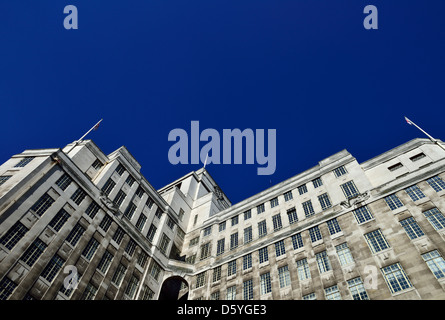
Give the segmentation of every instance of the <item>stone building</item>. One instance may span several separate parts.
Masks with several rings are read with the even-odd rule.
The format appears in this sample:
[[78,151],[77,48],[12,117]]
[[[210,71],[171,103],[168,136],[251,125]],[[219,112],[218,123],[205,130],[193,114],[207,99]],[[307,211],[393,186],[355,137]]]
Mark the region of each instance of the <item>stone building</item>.
[[320,161],[318,165],[233,205],[206,170],[202,169],[190,173],[156,191],[140,172],[140,165],[124,146],[106,156],[91,140],[74,142],[61,149],[26,150],[0,165],[0,299],[161,299],[225,300],[294,299],[445,299],[445,270],[444,251],[445,217],[445,150],[441,141],[435,142],[425,139],[415,139],[360,164],[346,149]]

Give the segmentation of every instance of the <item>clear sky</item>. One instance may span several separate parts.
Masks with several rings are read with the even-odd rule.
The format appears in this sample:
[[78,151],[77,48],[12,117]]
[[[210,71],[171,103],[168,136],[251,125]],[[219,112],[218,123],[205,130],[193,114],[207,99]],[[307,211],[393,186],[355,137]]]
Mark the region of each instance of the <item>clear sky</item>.
[[[443,139],[445,71],[445,0],[390,1],[371,0],[180,0],[83,1],[77,0],[2,0],[0,4],[0,108],[2,116],[0,162],[26,149],[62,147],[79,138],[100,119],[104,119],[99,129],[88,135],[107,155],[124,144],[142,166],[142,173],[156,189],[203,165],[171,165],[167,156],[172,143],[166,138],[172,129],[181,128],[189,132],[191,120],[199,121],[201,129],[212,128],[222,133],[222,129],[277,129],[276,172],[269,176],[257,176],[257,165],[208,165],[207,169],[234,204],[315,165],[321,160],[345,148],[361,162],[417,137],[423,137],[419,131],[405,123],[403,116],[407,116],[436,138]],[[365,30],[363,9],[370,3],[378,8],[378,30]],[[66,30],[63,26],[65,5],[75,5],[78,10],[78,30]]]

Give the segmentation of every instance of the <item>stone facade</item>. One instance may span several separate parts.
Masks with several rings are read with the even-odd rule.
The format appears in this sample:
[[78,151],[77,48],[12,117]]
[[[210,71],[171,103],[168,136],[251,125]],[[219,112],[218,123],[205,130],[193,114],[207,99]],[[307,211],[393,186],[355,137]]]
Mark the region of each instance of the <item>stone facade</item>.
[[[154,189],[140,172],[140,165],[124,146],[107,156],[90,140],[72,143],[61,149],[27,150],[10,158],[0,168],[0,299],[238,299],[445,299],[445,268],[444,255],[445,213],[445,152],[442,143],[423,139],[415,139],[361,164],[345,149],[322,161],[316,166],[234,205],[205,169],[192,172],[158,190]],[[78,281],[66,282],[77,274]]]

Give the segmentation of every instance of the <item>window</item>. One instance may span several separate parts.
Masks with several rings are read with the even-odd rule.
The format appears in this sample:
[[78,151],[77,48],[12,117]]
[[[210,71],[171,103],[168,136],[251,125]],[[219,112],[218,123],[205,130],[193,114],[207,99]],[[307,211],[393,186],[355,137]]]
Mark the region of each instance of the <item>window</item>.
[[4,176],[0,176],[0,186],[2,185],[13,176],[11,175],[2,175]]
[[322,236],[318,226],[316,226],[309,229],[310,239],[311,237],[311,242],[315,242],[322,239]]
[[97,159],[93,162],[92,167],[97,170],[101,168],[103,166],[102,162]]
[[265,211],[265,207],[264,204],[261,204],[257,206],[257,214],[260,214]]
[[219,266],[213,269],[213,271],[212,282],[216,282],[220,280],[221,280],[221,271],[222,267],[220,266]]
[[423,212],[423,213],[427,219],[434,228],[436,230],[440,230],[444,228],[445,226],[445,218],[441,212],[436,208],[431,209]]
[[352,211],[358,223],[361,224],[372,219],[373,219],[373,217],[370,211],[366,205],[364,206],[363,206]]
[[293,246],[294,251],[295,250],[299,248],[303,247],[303,242],[302,238],[301,233],[300,233],[293,235],[291,238]]
[[231,226],[237,225],[239,221],[238,216],[239,215],[232,217],[231,220]]
[[342,244],[338,245],[335,247],[338,258],[342,267],[343,266],[350,264],[354,262],[352,255],[346,242]]
[[55,184],[62,190],[65,191],[72,181],[72,180],[67,174],[63,174],[56,182]]
[[205,236],[209,236],[211,233],[211,227],[213,226],[209,226],[209,227],[204,228],[203,234],[204,238]]
[[341,296],[337,285],[335,285],[324,289],[326,298],[326,300],[341,300]]
[[131,175],[129,175],[126,180],[125,183],[129,185],[131,187],[135,181],[135,178]]
[[120,286],[122,280],[126,272],[126,267],[122,264],[120,263],[115,272],[111,281],[118,286]]
[[263,295],[271,292],[272,291],[271,287],[271,283],[270,274],[268,271],[267,273],[261,274],[260,277],[260,287],[261,295]]
[[123,216],[127,218],[129,220],[131,220],[135,211],[136,211],[137,206],[133,203],[131,203],[127,208],[124,213]]
[[31,208],[32,211],[39,216],[42,216],[47,210],[55,201],[49,194],[44,194]]
[[369,300],[369,298],[362,281],[360,277],[358,277],[347,281],[349,289],[351,293],[353,300]]
[[316,254],[316,259],[317,263],[320,273],[322,273],[330,271],[332,268],[326,251],[322,251],[322,252]]
[[238,232],[237,232],[233,234],[231,234],[230,239],[230,250],[232,250],[236,248],[237,246],[238,248]]
[[201,249],[200,260],[203,260],[209,257],[210,253],[210,242],[201,245]]
[[327,221],[327,224],[330,234],[333,235],[337,233],[341,232],[341,229],[336,218],[334,218],[332,219]]
[[146,285],[144,285],[139,296],[138,300],[153,300],[154,294],[155,294],[153,290],[151,289]]
[[389,248],[389,244],[387,242],[380,229],[365,234],[365,238],[372,252],[372,253],[376,253],[386,249]]
[[109,178],[101,189],[102,190],[104,194],[108,196],[111,192],[115,186],[117,184],[110,178]]
[[22,223],[18,222],[16,222],[0,240],[0,243],[5,246],[8,250],[11,250],[23,237],[29,229],[25,227]]
[[285,254],[286,253],[285,248],[284,240],[282,240],[275,243],[276,256],[278,257]]
[[86,193],[80,188],[78,188],[73,194],[71,197],[71,200],[78,205],[83,201],[86,196]]
[[99,210],[100,207],[99,206],[96,202],[92,202],[87,208],[85,212],[87,216],[88,216],[93,219],[95,219],[94,218]]
[[136,290],[139,284],[139,278],[135,275],[133,274],[125,291],[125,294],[132,299],[133,299],[136,292]]
[[236,273],[236,260],[235,260],[228,262],[228,271],[227,276],[235,275]]
[[305,295],[302,297],[304,301],[305,300],[316,300],[316,295],[315,293],[312,293]]
[[295,208],[290,208],[292,209],[288,209],[287,212],[289,223],[290,224],[292,224],[298,222],[298,218],[297,213]]
[[118,175],[121,175],[125,172],[125,168],[121,165],[123,164],[119,164],[115,170]]
[[314,188],[317,188],[323,185],[323,183],[321,179],[322,178],[317,178],[313,180],[312,181]]
[[74,248],[78,242],[80,238],[81,238],[85,231],[85,227],[84,229],[80,224],[76,224],[66,239],[66,241],[72,245]]
[[53,218],[50,222],[49,225],[51,227],[56,231],[58,232],[66,222],[70,216],[64,209],[61,209]]
[[403,206],[403,204],[395,194],[393,194],[386,197],[385,196],[385,201],[391,210],[394,210],[398,208]]
[[309,217],[315,214],[311,201],[312,200],[308,200],[308,201],[302,203],[303,209],[306,217]]
[[189,247],[191,247],[197,244],[198,244],[199,240],[199,236],[197,237],[196,237],[190,240],[189,245]]
[[437,279],[440,279],[445,277],[445,262],[443,258],[438,251],[439,250],[433,250],[433,251],[423,254],[422,253],[422,257],[431,271]]
[[125,252],[131,256],[129,257],[133,256],[134,253],[136,248],[136,242],[134,240],[130,239],[125,249]]
[[226,221],[222,222],[219,224],[219,232],[221,232],[225,230],[226,228]]
[[271,209],[272,208],[273,208],[277,206],[278,206],[279,202],[278,203],[278,199],[277,197],[270,200]]
[[34,159],[34,157],[26,157],[22,159],[13,167],[25,167],[28,163]]
[[410,281],[406,275],[403,269],[399,263],[394,264],[383,268],[381,270],[385,280],[391,292],[391,293],[395,293],[413,287]]
[[284,288],[285,287],[290,286],[291,282],[290,279],[290,275],[289,270],[287,265],[279,268],[278,267],[279,282],[280,288]]
[[282,227],[282,223],[280,214],[276,214],[278,215],[274,215],[272,218],[273,223],[274,231],[280,230]]
[[318,199],[320,203],[322,210],[325,210],[331,207],[332,206],[329,198],[327,193],[321,194],[323,195],[318,196]]
[[165,254],[166,254],[168,247],[168,246],[170,242],[170,238],[168,238],[168,236],[163,233],[159,247],[160,251]]
[[248,210],[244,212],[244,220],[247,220],[251,218],[251,210]]
[[253,280],[251,279],[248,280],[243,282],[243,299],[246,300],[252,300],[253,298]]
[[150,209],[151,209],[154,203],[154,201],[149,195],[146,201],[146,204],[145,205]]
[[413,185],[413,186],[406,188],[405,190],[410,197],[413,201],[416,201],[420,199],[425,197],[425,196],[422,192],[417,185]]
[[243,257],[243,270],[246,270],[252,267],[252,254],[250,253],[244,256]]
[[292,191],[287,191],[289,192],[284,193],[284,196],[285,202],[289,201],[293,199]]
[[106,250],[101,259],[97,267],[97,269],[103,273],[104,274],[107,272],[113,258],[113,255],[107,250]]
[[299,260],[296,262],[297,266],[297,271],[299,279],[299,280],[303,280],[310,279],[311,277],[310,271],[307,260],[306,258]]
[[246,244],[252,241],[252,226],[248,226],[250,227],[244,229],[244,244]]
[[110,226],[111,226],[112,220],[111,216],[105,215],[102,220],[100,224],[99,225],[100,228],[106,232],[108,231]]
[[123,238],[125,234],[124,230],[120,227],[119,226],[112,238],[112,240],[113,240],[118,244],[120,244],[121,243]]
[[211,293],[210,300],[220,300],[220,291],[216,291],[216,292]]
[[196,280],[196,288],[198,288],[204,286],[206,276],[206,272],[205,271],[197,275]]
[[259,262],[260,264],[269,260],[268,257],[268,251],[267,247],[266,247],[259,249]]
[[359,194],[359,192],[355,185],[353,181],[349,181],[344,184],[340,185],[341,188],[347,200],[348,199],[353,198]]
[[445,182],[439,177],[437,176],[435,176],[427,180],[428,184],[437,192],[438,192],[445,189]]
[[37,238],[28,248],[24,253],[20,259],[21,260],[27,264],[28,266],[32,267],[34,264],[36,262],[47,247],[47,246],[44,242]]
[[306,184],[304,184],[302,185],[297,188],[299,193],[299,195],[301,195],[307,192],[308,191],[307,188]]
[[99,242],[94,238],[92,238],[88,243],[84,250],[83,249],[82,256],[84,256],[89,262],[98,248]]
[[263,237],[267,235],[267,231],[266,220],[264,220],[258,223],[259,237],[259,238]]
[[158,280],[159,276],[161,272],[161,269],[158,263],[154,262],[153,263],[150,269],[150,275],[152,276],[154,280]]
[[389,167],[388,166],[388,170],[392,172],[397,170],[403,167],[404,166],[400,163],[398,163],[393,165]]
[[116,205],[117,207],[121,207],[120,206],[124,200],[126,196],[126,194],[121,190],[119,190],[119,191],[114,199],[114,201],[113,201]]
[[225,249],[224,246],[225,248],[225,240],[224,238],[219,240],[218,239],[217,246],[217,256],[223,254]]
[[64,261],[61,257],[56,254],[52,258],[41,274],[41,276],[49,282],[51,283],[59,271],[62,267],[64,263]]
[[226,300],[235,300],[236,296],[236,285],[234,285],[232,286],[227,288],[227,296]]
[[423,231],[422,231],[417,223],[413,217],[410,217],[401,221],[400,222],[401,226],[403,227],[408,236],[411,240],[415,239],[424,235]]
[[[157,227],[155,225],[151,224],[147,233],[147,239],[151,242],[153,242],[154,237],[156,233]],[[193,238],[192,240],[189,242],[192,242]],[[198,238],[197,238],[198,240],[200,239]],[[197,243],[198,242],[194,243],[197,244]]]
[[147,219],[147,215],[146,217],[145,215],[141,213],[138,219],[136,224],[136,228],[141,231],[142,231],[145,225]]
[[414,156],[410,157],[410,160],[413,162],[415,162],[421,159],[426,157],[427,156],[423,153],[420,153]]
[[347,170],[346,170],[345,166],[341,166],[335,169],[334,170],[334,174],[336,178],[337,178],[343,175],[347,174]]
[[146,265],[148,259],[148,255],[145,251],[141,250],[138,256],[137,260],[137,264],[144,268]]

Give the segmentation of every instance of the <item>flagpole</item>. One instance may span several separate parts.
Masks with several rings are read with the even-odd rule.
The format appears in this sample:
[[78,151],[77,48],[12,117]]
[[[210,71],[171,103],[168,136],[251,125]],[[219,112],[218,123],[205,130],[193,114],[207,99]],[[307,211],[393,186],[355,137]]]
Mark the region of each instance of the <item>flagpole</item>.
[[440,144],[438,140],[434,138],[421,128],[412,121],[405,116],[405,119],[407,123],[414,126],[427,136],[430,140],[436,144],[444,150],[445,150],[445,148],[444,146]]
[[78,140],[77,141],[77,142],[81,142],[93,129],[97,128],[102,121],[104,119],[102,119],[97,123],[87,132]]

